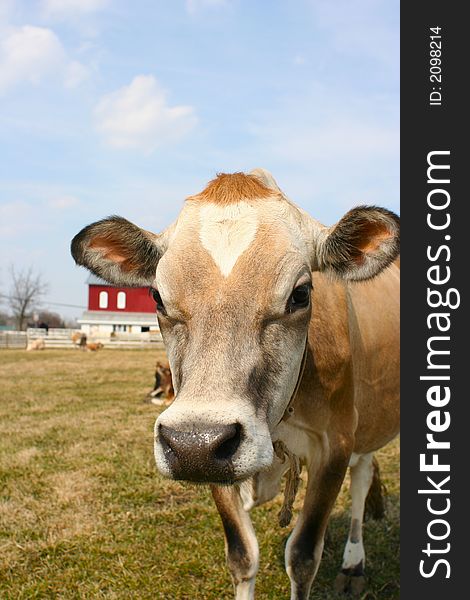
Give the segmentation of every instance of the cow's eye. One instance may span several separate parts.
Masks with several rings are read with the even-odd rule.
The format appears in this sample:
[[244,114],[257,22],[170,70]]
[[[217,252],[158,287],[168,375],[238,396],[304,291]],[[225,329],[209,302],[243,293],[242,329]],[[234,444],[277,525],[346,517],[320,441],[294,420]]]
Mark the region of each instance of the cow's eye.
[[163,314],[166,314],[165,307],[162,300],[160,293],[156,289],[152,288],[150,288],[150,292],[152,295],[156,303],[156,307],[157,311]]
[[310,298],[311,286],[309,282],[304,284],[300,285],[294,289],[289,299],[287,307],[287,312],[291,313],[296,310],[303,308],[308,307],[310,302]]

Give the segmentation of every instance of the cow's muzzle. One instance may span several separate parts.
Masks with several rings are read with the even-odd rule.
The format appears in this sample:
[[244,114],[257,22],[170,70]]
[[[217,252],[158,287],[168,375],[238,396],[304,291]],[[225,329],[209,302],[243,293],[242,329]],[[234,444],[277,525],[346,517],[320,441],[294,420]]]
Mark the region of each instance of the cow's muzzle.
[[158,433],[157,443],[160,443],[166,461],[174,479],[186,480],[196,482],[227,483],[233,483],[235,478],[234,474],[233,459],[236,454],[242,439],[242,426],[238,423],[206,427],[182,427],[177,430],[171,427],[160,424],[157,429]]

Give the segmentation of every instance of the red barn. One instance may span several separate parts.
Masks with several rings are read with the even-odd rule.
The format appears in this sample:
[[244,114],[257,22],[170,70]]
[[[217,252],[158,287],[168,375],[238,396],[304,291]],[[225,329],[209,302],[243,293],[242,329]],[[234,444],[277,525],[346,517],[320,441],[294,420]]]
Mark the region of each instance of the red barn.
[[81,325],[81,329],[88,335],[105,334],[109,335],[114,332],[120,332],[137,333],[153,331],[158,331],[155,302],[149,292],[147,287],[132,288],[116,287],[102,280],[94,275],[90,275],[87,280],[88,288],[88,309],[78,321]]

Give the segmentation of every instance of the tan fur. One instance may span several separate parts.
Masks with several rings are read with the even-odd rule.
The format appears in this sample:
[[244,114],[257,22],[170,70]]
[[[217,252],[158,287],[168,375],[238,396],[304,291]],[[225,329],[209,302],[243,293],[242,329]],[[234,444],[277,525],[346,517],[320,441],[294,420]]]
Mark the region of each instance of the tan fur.
[[290,421],[293,427],[308,423],[310,428],[319,434],[332,428],[352,443],[351,450],[359,454],[373,452],[395,437],[399,429],[399,379],[397,375],[399,359],[399,339],[398,316],[399,312],[398,283],[398,269],[394,264],[370,282],[351,284],[331,281],[322,274],[314,274],[313,313],[309,329],[309,343],[310,349],[303,378],[294,406],[294,416]]
[[76,331],[78,332],[74,332],[71,336],[71,340],[75,348],[79,348],[84,349],[86,345],[86,342],[87,338],[86,334],[80,331]]
[[204,190],[198,194],[190,197],[187,199],[224,205],[232,204],[245,200],[265,199],[276,195],[273,191],[267,187],[255,176],[239,172],[231,174],[220,174],[208,184]]
[[[253,498],[243,499],[246,506],[255,504],[261,490],[276,490],[284,467],[273,464],[273,443],[280,441],[308,469],[308,485],[303,508],[286,547],[286,564],[292,587],[292,597],[305,600],[318,568],[329,516],[354,451],[356,458],[353,503],[356,512],[353,537],[360,536],[364,502],[368,491],[372,453],[396,436],[399,423],[399,267],[394,263],[399,249],[399,217],[379,207],[358,207],[348,212],[334,227],[325,228],[285,198],[270,175],[259,170],[250,176],[239,173],[218,175],[199,195],[189,197],[170,236],[154,238],[153,251],[147,234],[121,218],[110,219],[85,228],[71,245],[77,259],[99,274],[104,272],[115,281],[145,281],[159,290],[166,310],[159,312],[159,323],[171,366],[176,395],[173,404],[158,417],[155,427],[155,455],[159,471],[170,477],[213,483],[235,483],[233,488],[219,488],[214,494],[226,531],[228,561],[239,598],[252,598],[257,564],[257,550],[249,520],[243,509],[237,486],[250,477],[253,484]],[[236,440],[238,449],[225,461],[211,461],[214,436],[224,429]],[[312,302],[295,306],[294,290],[309,285],[313,279]],[[345,551],[352,568],[361,568],[362,546],[351,549],[352,541]],[[250,224],[257,224],[246,232],[246,215],[235,206],[243,201],[250,205]],[[291,402],[299,376],[307,336],[307,357],[297,393]],[[232,261],[224,264],[217,239],[232,253]],[[201,233],[204,217],[218,225]],[[104,230],[111,243],[98,250],[96,239],[102,243]],[[126,274],[127,263],[144,265]],[[233,432],[235,425],[244,432],[238,440]],[[164,436],[173,436],[171,446]],[[294,412],[285,414],[288,404]]]
[[103,348],[103,344],[100,342],[96,342],[98,343],[87,343],[86,346],[86,350],[89,351],[97,351]]
[[44,350],[45,348],[45,341],[42,339],[37,339],[29,342],[26,349],[27,351]]
[[82,334],[81,332],[74,332],[71,336],[71,340],[74,345],[78,345],[79,340],[80,341]]

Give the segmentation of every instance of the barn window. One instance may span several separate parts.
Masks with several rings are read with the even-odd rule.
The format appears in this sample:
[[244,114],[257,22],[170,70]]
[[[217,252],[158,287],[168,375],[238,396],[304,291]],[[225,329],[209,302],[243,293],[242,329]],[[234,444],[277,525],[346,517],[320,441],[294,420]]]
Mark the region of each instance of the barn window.
[[125,309],[126,305],[126,293],[122,291],[119,291],[117,295],[117,308],[120,309]]
[[99,295],[99,308],[102,309],[106,309],[108,306],[108,292],[105,291],[101,291]]

